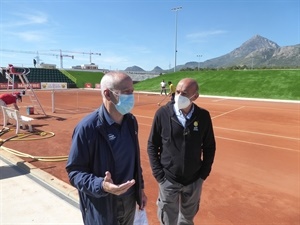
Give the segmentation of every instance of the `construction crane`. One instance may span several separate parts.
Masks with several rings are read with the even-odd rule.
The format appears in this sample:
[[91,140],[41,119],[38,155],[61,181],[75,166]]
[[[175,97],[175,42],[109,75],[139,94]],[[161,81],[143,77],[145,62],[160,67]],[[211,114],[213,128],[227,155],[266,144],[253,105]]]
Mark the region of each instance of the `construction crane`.
[[60,57],[60,60],[61,68],[63,68],[63,57],[72,57],[73,60],[74,58],[73,54],[72,56],[68,55],[63,55],[61,50],[59,56],[58,54],[46,53],[40,53],[37,51],[38,52],[30,51],[13,50],[7,49],[0,49],[0,51],[7,52],[23,53],[28,54],[36,54],[37,64],[40,64],[40,59],[39,55],[44,55]]
[[90,64],[92,64],[92,55],[97,55],[101,56],[101,53],[96,53],[89,51],[91,52],[83,52],[69,51],[62,51],[65,52],[71,53],[84,54],[89,54]]
[[53,51],[59,51],[60,52],[59,57],[60,55],[61,68],[63,68],[63,57],[72,57],[70,58],[74,59],[74,55],[66,55],[62,54],[62,50],[60,49],[58,50],[50,50]]
[[0,49],[0,51],[7,52],[23,53],[28,54],[34,54],[37,56],[33,58],[36,58],[38,64],[40,64],[40,59],[39,55],[45,55],[54,56],[58,57],[60,55],[49,53],[39,53],[38,51],[34,52],[36,51],[26,51],[16,50],[4,49]]

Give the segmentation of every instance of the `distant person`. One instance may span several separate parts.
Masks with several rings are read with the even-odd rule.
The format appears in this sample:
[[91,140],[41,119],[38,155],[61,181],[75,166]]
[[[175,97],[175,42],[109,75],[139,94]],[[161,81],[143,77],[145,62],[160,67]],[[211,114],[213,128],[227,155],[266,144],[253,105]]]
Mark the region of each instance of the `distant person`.
[[159,188],[159,193],[157,201],[157,214],[161,225],[177,225],[181,224],[192,225],[194,224],[193,220],[199,209],[202,186],[205,180],[210,174],[215,155],[216,146],[212,123],[209,112],[193,103],[199,96],[199,90],[197,82],[193,79],[189,78],[185,78],[178,82],[176,89],[175,102],[170,102],[166,105],[159,108],[155,114],[150,134],[148,140],[148,145],[147,150],[152,173],[157,181]]
[[9,64],[8,67],[7,71],[9,72],[7,73],[14,74],[19,74],[16,70],[14,66],[11,64]]
[[8,93],[2,94],[0,96],[0,106],[4,106],[7,107],[9,105],[13,105],[16,110],[19,110],[19,108],[17,104],[17,102],[22,102],[22,97],[25,93],[25,91],[21,91],[23,92]]
[[33,63],[35,68],[36,68],[37,61],[35,60],[37,59],[33,59]]
[[166,88],[166,84],[164,80],[162,80],[161,84],[160,82],[161,90],[160,94],[162,95],[163,92],[166,96],[167,95]]
[[96,110],[84,118],[78,123],[73,132],[70,152],[66,168],[69,178],[71,184],[78,189],[80,201],[80,207],[85,225],[133,225],[136,208],[137,203],[142,211],[147,203],[147,198],[144,192],[144,183],[141,166],[140,157],[140,150],[138,138],[138,126],[136,118],[130,112],[134,106],[133,83],[132,79],[126,73],[110,71],[103,76],[100,84],[103,104]]
[[171,102],[174,102],[175,92],[176,88],[175,87],[170,80],[168,83],[169,87],[169,91],[168,95],[171,96]]

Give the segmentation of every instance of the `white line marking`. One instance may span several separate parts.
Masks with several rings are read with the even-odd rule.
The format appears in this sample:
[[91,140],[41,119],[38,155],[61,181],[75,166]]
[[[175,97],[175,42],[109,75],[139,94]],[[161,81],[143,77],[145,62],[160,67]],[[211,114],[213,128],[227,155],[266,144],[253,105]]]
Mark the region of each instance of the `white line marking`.
[[236,111],[245,107],[246,106],[242,106],[238,108],[230,111],[226,112],[214,117],[211,118],[213,119],[218,118],[219,117],[230,113]]
[[212,102],[219,102],[227,100],[226,98],[219,98],[221,99],[212,100]]
[[245,141],[234,139],[228,138],[217,136],[215,137],[218,138],[231,141],[239,142],[253,145],[257,145],[267,147],[279,149],[282,149],[288,151],[295,152],[299,153],[299,150],[292,149],[288,148],[281,147],[269,145],[257,143]]
[[147,116],[137,115],[135,114],[136,117],[146,118],[149,119],[153,119],[155,117],[153,116],[154,117]]
[[293,140],[298,140],[299,142],[300,138],[289,137],[285,136],[270,134],[258,132],[254,132],[250,131],[241,130],[226,128],[214,126],[214,128],[225,130],[237,132],[246,133],[254,134],[259,135],[269,136],[272,137],[281,138]]

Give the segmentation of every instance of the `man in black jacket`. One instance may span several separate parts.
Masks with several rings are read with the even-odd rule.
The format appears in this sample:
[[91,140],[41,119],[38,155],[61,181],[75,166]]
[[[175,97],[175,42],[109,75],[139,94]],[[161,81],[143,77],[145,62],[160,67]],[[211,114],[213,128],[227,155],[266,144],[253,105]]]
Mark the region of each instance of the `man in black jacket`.
[[166,105],[158,109],[155,115],[148,141],[148,154],[153,174],[159,185],[159,194],[157,202],[158,210],[158,218],[161,224],[175,225],[184,224],[194,224],[193,220],[199,209],[200,199],[203,181],[209,176],[214,159],[216,146],[212,123],[209,112],[193,103],[199,97],[199,88],[197,82],[190,78],[184,78],[178,84],[176,88],[175,102],[170,102]]

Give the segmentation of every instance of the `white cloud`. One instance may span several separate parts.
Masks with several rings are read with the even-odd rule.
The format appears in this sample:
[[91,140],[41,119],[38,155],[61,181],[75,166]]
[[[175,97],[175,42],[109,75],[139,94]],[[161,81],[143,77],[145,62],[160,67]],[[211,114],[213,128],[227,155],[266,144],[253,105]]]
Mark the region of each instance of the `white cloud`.
[[28,31],[16,32],[12,32],[8,31],[10,32],[6,32],[6,36],[15,37],[21,40],[22,41],[35,43],[45,41],[48,39],[50,39],[45,34],[43,31]]
[[152,52],[146,47],[140,46],[131,46],[130,48],[129,46],[129,51],[130,51],[134,53],[143,54],[147,54]]
[[213,30],[209,31],[205,31],[196,33],[193,33],[186,35],[187,39],[189,39],[191,41],[202,41],[212,37],[213,36],[221,35],[225,33],[227,33],[227,31],[223,30]]
[[38,42],[44,40],[44,35],[42,33],[34,31],[27,31],[29,32],[25,32],[13,33],[21,39],[28,42]]
[[106,56],[108,57],[104,57],[102,58],[101,56],[101,61],[108,64],[112,64],[116,65],[120,63],[128,62],[128,59],[126,57],[114,56]]
[[47,15],[42,12],[41,12],[35,11],[37,12],[21,13],[17,13],[15,12],[13,13],[11,18],[14,18],[10,20],[10,17],[7,17],[8,20],[3,22],[1,25],[3,28],[22,27],[20,26],[38,25],[45,24],[48,22],[48,18]]

